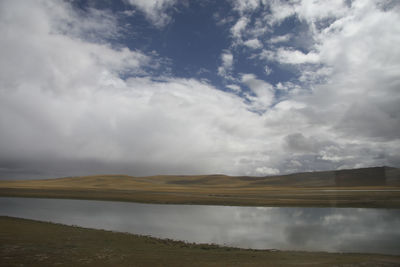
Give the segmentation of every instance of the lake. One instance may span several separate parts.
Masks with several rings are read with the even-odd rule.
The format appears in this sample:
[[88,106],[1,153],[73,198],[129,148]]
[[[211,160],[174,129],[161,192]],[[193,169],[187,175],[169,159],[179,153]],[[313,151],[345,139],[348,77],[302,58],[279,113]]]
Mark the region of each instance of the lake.
[[210,243],[245,248],[314,251],[345,252],[363,252],[391,254],[400,255],[400,213],[398,209],[331,208],[246,207],[193,205],[166,205],[103,201],[58,199],[18,198],[0,197],[0,215],[47,221],[90,228],[110,230],[199,243]]

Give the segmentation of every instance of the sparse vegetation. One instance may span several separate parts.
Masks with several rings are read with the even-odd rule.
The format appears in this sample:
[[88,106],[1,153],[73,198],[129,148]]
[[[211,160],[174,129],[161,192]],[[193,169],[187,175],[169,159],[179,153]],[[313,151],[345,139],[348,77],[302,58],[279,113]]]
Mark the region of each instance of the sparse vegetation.
[[[325,172],[302,173],[283,176],[265,177],[234,177],[222,175],[171,176],[134,177],[123,175],[104,175],[38,180],[12,181],[0,181],[0,196],[67,198],[109,200],[153,203],[198,204],[232,205],[267,206],[309,206],[318,207],[322,206],[349,207],[367,207],[400,208],[400,169],[382,167],[353,170]],[[367,181],[367,186],[363,185],[363,178]]]
[[249,250],[202,244],[191,244],[178,241],[166,240],[143,236],[99,230],[88,229],[58,224],[6,217],[0,217],[0,266],[300,266],[389,266],[400,266],[400,256],[392,256],[368,254],[305,252],[254,250]]

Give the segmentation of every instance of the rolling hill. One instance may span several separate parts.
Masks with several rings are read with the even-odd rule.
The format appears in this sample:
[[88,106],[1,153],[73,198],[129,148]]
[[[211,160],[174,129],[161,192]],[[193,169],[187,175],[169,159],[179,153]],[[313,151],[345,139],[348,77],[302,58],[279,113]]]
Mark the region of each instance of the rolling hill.
[[393,207],[400,206],[400,169],[387,167],[366,168],[345,170],[300,173],[285,175],[261,177],[215,175],[196,175],[192,176],[172,175],[163,175],[143,177],[136,177],[124,175],[102,175],[35,180],[13,181],[0,181],[0,196],[16,196],[96,199],[155,203],[204,204],[233,205],[290,206],[322,206]]

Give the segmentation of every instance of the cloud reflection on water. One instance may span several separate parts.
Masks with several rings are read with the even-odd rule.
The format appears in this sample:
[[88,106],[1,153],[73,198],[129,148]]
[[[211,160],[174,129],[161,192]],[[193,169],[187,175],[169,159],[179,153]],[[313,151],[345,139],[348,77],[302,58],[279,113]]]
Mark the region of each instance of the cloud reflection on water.
[[48,199],[0,198],[0,215],[4,215],[70,224],[86,227],[134,233],[199,243],[214,243],[247,248],[293,250],[357,252],[367,252],[393,254],[400,254],[400,213],[394,209],[328,208],[285,208],[251,207],[208,206],[196,205],[160,205],[98,201]]

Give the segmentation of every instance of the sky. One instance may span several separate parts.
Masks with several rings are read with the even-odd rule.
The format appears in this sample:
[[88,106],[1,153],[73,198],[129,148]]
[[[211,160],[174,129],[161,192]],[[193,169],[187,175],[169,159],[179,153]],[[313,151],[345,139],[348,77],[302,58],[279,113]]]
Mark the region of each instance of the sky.
[[42,178],[111,173],[120,173],[138,176],[165,174],[216,174],[264,176],[297,172],[381,166],[400,167],[400,2],[395,0],[269,0],[97,0],[1,0],[0,8],[0,179]]

